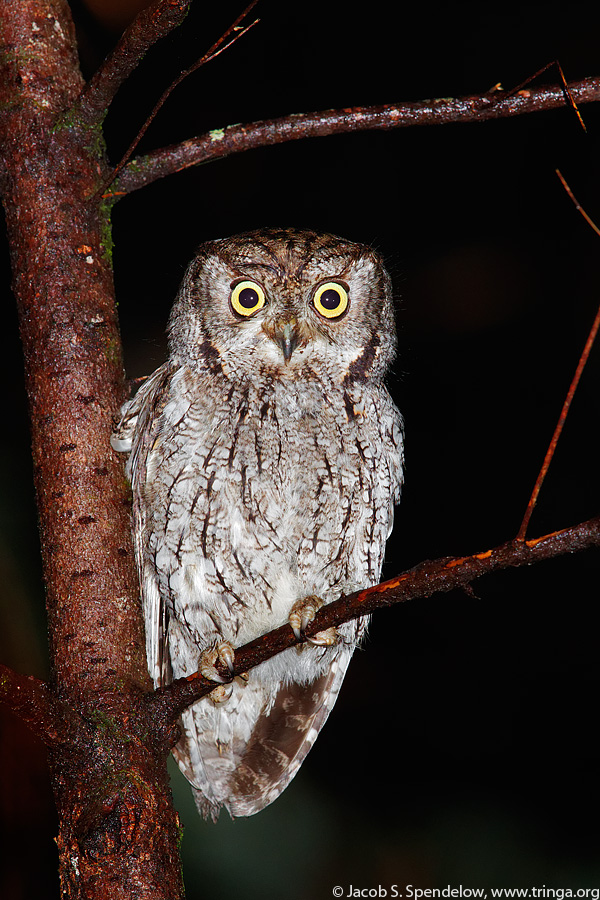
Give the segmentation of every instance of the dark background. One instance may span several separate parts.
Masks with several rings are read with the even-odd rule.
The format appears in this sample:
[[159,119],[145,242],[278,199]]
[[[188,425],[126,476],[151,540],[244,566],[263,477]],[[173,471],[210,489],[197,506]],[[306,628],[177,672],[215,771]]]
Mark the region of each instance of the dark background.
[[[599,239],[579,216],[553,171],[559,167],[589,214],[600,220],[598,153],[599,113],[583,106],[587,136],[569,109],[484,124],[407,129],[303,141],[242,154],[165,179],[121,201],[114,213],[115,271],[128,375],[149,374],[165,357],[165,320],[185,267],[199,241],[265,225],[308,226],[372,244],[383,254],[395,280],[400,351],[389,384],[406,421],[406,485],[383,575],[390,576],[427,558],[480,551],[515,536],[597,305]],[[204,824],[195,813],[187,785],[177,773],[173,790],[185,825],[183,848],[188,895],[300,900],[330,898],[333,886],[364,886],[600,888],[596,719],[600,676],[597,655],[598,552],[590,552],[480,580],[473,596],[457,591],[379,613],[364,649],[356,655],[334,712],[297,778],[277,802],[253,819]],[[509,90],[557,57],[570,81],[600,73],[600,8],[584,3],[422,4],[411,6],[374,0],[359,10],[325,0],[292,5],[263,0],[256,11],[262,21],[238,44],[180,86],[142,140],[142,152],[229,124],[309,110],[481,93],[499,82]],[[6,403],[5,435],[0,447],[0,641],[3,659],[21,671],[46,675],[45,621],[17,322],[6,273],[0,355]],[[12,840],[4,841],[3,899],[57,897],[55,825],[42,748],[19,722],[2,714],[0,811]],[[533,535],[568,526],[597,513],[600,486],[597,467],[599,356],[595,349],[529,531]],[[111,160],[117,162],[166,85],[203,53],[242,8],[229,0],[209,8],[197,2],[182,28],[154,48],[118,96],[105,126]],[[116,36],[74,2],[86,74],[91,73]],[[554,67],[535,83],[557,83]]]

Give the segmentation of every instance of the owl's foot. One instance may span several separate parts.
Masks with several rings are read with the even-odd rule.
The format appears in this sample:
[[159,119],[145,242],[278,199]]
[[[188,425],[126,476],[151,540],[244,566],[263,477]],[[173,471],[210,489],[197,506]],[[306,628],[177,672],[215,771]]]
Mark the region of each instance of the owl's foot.
[[203,651],[200,657],[198,668],[199,673],[207,679],[227,686],[231,680],[222,677],[216,669],[215,664],[217,661],[227,668],[232,675],[234,666],[234,650],[231,644],[226,641],[216,642],[211,648],[209,648]]
[[229,683],[220,685],[208,694],[208,699],[216,705],[224,704],[231,696],[233,692],[233,684]]
[[315,594],[295,602],[290,612],[288,620],[296,638],[300,640],[305,640],[312,644],[319,646],[332,646],[338,642],[339,637],[337,629],[333,627],[317,633],[310,637],[305,637],[305,631],[309,624],[313,621],[318,610],[324,605],[324,601]]
[[215,666],[217,661],[227,668],[232,675],[233,673],[234,650],[231,644],[226,641],[217,642],[202,653],[199,661],[198,670],[200,674],[211,681],[220,683],[207,697],[216,705],[224,703],[230,698],[233,691],[233,684],[221,676]]

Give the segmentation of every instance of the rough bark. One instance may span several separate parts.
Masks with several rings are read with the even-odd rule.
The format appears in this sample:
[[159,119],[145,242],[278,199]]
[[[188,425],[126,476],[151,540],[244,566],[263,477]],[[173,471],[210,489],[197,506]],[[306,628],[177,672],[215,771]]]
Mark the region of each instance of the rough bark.
[[54,692],[86,724],[74,729],[68,753],[63,741],[51,751],[51,771],[61,826],[58,848],[64,897],[176,897],[183,894],[178,859],[178,821],[171,805],[166,768],[166,750],[147,745],[138,708],[150,685],[145,666],[137,586],[129,529],[129,497],[121,463],[107,450],[114,412],[124,395],[124,378],[111,268],[109,207],[94,199],[108,171],[100,128],[68,114],[84,85],[78,66],[74,32],[67,3],[62,0],[28,0],[2,9],[3,53],[0,76],[1,94],[2,186],[25,362],[35,477],[45,577]]

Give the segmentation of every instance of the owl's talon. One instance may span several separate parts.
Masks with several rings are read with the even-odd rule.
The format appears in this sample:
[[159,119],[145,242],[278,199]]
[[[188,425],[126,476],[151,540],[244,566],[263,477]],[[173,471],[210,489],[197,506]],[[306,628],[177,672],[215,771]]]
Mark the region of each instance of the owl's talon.
[[235,653],[232,646],[229,642],[223,641],[218,644],[217,649],[219,661],[227,667],[229,671],[233,676],[234,668],[234,661]]
[[231,674],[233,674],[235,653],[231,644],[226,641],[221,641],[202,652],[198,666],[198,670],[201,675],[209,680],[222,685],[228,685],[230,680],[221,676],[215,666],[217,661],[227,668]]
[[314,635],[310,637],[306,637],[306,640],[310,643],[317,646],[332,646],[338,643],[340,636],[336,627],[331,627],[330,628],[320,632],[318,632]]
[[208,694],[209,699],[216,705],[223,704],[231,697],[233,690],[233,685],[231,683],[220,685]]
[[233,692],[233,684],[220,684],[218,688],[216,688],[208,694],[209,699],[217,706],[228,701]]
[[324,601],[316,595],[312,595],[295,602],[289,614],[288,620],[291,627],[297,640],[307,640],[313,643],[319,643],[318,639],[320,635],[326,632],[319,633],[312,638],[305,638],[305,631],[309,624],[313,621],[318,610],[324,605]]

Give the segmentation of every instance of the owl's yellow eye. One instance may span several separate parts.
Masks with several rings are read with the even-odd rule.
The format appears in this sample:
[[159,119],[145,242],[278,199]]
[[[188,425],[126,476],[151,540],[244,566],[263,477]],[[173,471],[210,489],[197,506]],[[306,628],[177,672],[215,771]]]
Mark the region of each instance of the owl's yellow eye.
[[264,290],[258,283],[251,280],[242,280],[233,286],[230,297],[230,303],[234,312],[243,317],[249,317],[255,313],[264,306],[266,299]]
[[326,318],[331,319],[338,318],[347,310],[349,303],[348,288],[339,282],[327,282],[320,285],[315,292],[312,301],[315,308],[319,314]]

